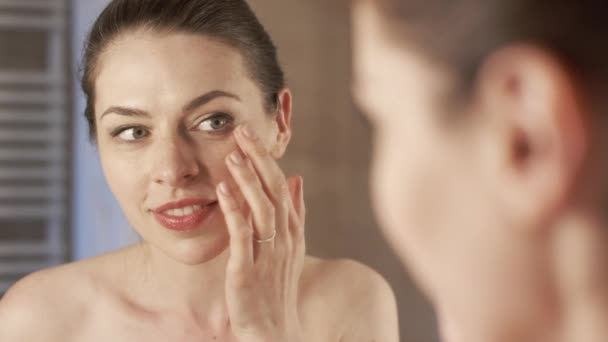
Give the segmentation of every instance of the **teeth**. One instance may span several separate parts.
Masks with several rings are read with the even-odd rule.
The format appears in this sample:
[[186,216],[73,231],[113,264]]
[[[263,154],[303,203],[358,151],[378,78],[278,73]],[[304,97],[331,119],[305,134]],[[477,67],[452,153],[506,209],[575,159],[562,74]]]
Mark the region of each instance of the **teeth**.
[[170,209],[164,212],[166,215],[179,217],[186,216],[190,215],[197,211],[202,210],[203,206],[199,205],[195,205],[193,206],[189,206],[181,208]]
[[183,209],[184,215],[190,215],[192,214],[194,209],[190,206],[191,207],[186,207]]

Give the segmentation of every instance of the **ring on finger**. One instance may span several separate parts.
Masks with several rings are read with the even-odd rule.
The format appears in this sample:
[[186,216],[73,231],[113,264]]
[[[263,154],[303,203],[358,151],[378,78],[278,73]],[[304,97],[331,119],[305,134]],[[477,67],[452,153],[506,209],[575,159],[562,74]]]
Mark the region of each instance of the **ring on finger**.
[[270,237],[263,239],[255,239],[255,242],[260,243],[266,243],[271,242],[275,240],[277,234],[277,230],[275,229],[271,235]]

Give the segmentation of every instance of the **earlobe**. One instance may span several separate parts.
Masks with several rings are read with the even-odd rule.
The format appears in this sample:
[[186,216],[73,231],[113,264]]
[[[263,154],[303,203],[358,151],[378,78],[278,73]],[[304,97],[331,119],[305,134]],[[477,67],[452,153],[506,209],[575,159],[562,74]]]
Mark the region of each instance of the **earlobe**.
[[278,107],[274,117],[275,123],[277,128],[276,133],[276,137],[270,150],[271,154],[274,159],[280,159],[284,154],[291,139],[291,124],[292,102],[292,96],[289,89],[285,88],[277,94],[277,105]]
[[498,186],[504,195],[505,205],[512,209],[514,215],[525,221],[545,220],[571,196],[576,178],[586,156],[586,109],[575,80],[565,66],[550,52],[532,46],[514,46],[501,49],[488,58],[481,69],[479,81],[482,111],[491,117],[493,127],[499,128],[494,136],[495,142],[503,146],[493,151],[501,151],[496,168],[500,177]]

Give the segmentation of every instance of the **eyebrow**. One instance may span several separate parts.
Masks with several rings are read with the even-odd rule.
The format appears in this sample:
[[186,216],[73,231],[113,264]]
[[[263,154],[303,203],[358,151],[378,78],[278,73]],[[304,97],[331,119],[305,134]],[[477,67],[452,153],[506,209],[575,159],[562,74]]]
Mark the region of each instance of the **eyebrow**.
[[105,116],[108,114],[112,113],[124,116],[137,117],[150,117],[149,113],[145,111],[133,108],[124,107],[116,106],[111,106],[113,107],[109,107],[100,117],[100,121]]
[[182,109],[183,112],[186,113],[190,112],[207,103],[217,98],[224,97],[231,98],[238,101],[242,101],[238,95],[228,92],[220,90],[215,90],[210,92],[209,92],[198,97],[191,101],[185,106]]
[[[224,97],[231,98],[241,102],[241,98],[237,95],[226,91],[219,90],[215,90],[204,94],[194,99],[187,104],[182,108],[182,112],[186,113],[194,111],[195,109],[208,103],[217,98]],[[112,113],[124,116],[137,117],[148,117],[152,116],[146,111],[134,108],[125,107],[119,106],[111,106],[103,112],[104,113],[100,116],[100,120],[108,114]]]

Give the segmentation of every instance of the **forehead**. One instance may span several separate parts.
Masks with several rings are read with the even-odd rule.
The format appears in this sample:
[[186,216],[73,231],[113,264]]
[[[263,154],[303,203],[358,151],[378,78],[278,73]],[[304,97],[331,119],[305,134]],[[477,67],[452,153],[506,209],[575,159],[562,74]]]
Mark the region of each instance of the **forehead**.
[[353,89],[355,97],[368,115],[374,119],[380,119],[404,117],[404,113],[419,112],[421,108],[427,111],[435,108],[431,105],[436,99],[436,95],[449,85],[449,76],[444,69],[424,56],[418,47],[414,46],[407,38],[397,39],[389,33],[390,28],[385,25],[382,15],[372,0],[361,0],[356,2],[353,8],[353,16],[354,74],[355,83]]
[[217,40],[201,35],[178,33],[160,33],[143,30],[124,34],[109,45],[100,57],[97,67],[97,77],[95,81],[96,102],[101,103],[110,101],[142,106],[138,103],[128,103],[140,99],[157,99],[160,97],[190,98],[212,90],[229,90],[243,94],[255,92],[256,88],[249,79],[243,58],[237,49]]
[[376,59],[377,55],[382,53],[386,46],[385,36],[381,29],[379,14],[373,4],[367,0],[359,0],[354,2],[352,13],[352,22],[353,44],[355,55],[355,64],[357,76],[366,70],[366,64]]
[[393,83],[400,79],[409,79],[416,70],[413,66],[413,56],[405,44],[399,43],[389,34],[383,22],[382,14],[378,10],[373,1],[361,0],[356,2],[353,8],[353,24],[354,74],[356,91],[363,90],[377,89],[388,83]]
[[[415,66],[412,57],[402,45],[398,46],[393,39],[389,38],[383,25],[381,15],[372,1],[362,0],[355,2],[352,13],[354,54],[353,58],[354,72],[354,82],[353,89],[358,102],[366,109],[368,114],[375,114],[377,108],[372,108],[379,102],[387,103],[387,100],[398,101],[402,100],[403,88],[409,85],[407,80],[418,78],[420,69]],[[401,94],[398,96],[392,96],[396,92]],[[397,106],[398,102],[393,104]]]

